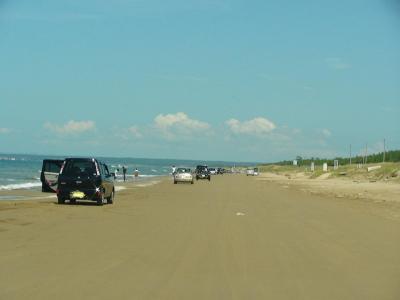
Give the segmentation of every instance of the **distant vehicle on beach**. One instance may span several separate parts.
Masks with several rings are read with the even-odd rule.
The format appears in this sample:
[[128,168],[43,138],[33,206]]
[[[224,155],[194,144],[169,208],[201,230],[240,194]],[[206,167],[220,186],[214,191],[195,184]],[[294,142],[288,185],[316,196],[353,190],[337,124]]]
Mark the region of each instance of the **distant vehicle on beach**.
[[198,165],[196,168],[195,175],[196,173],[196,180],[203,179],[208,179],[209,181],[211,180],[211,176],[209,171],[208,170],[208,166],[204,165]]
[[258,168],[254,168],[254,176],[258,176],[259,174],[259,169]]
[[193,175],[190,168],[177,168],[174,174],[174,184],[176,184],[179,182],[185,182],[193,184],[194,182]]
[[58,182],[57,195],[59,204],[63,204],[67,200],[74,204],[77,200],[87,200],[96,201],[97,205],[110,204],[114,202],[115,191],[114,182],[114,174],[110,173],[107,165],[93,158],[67,158],[63,164],[58,177]]
[[216,175],[217,174],[217,170],[214,168],[210,168],[208,169],[211,176],[212,175]]
[[257,176],[259,175],[259,171],[258,168],[248,168],[246,171],[246,175],[249,176]]

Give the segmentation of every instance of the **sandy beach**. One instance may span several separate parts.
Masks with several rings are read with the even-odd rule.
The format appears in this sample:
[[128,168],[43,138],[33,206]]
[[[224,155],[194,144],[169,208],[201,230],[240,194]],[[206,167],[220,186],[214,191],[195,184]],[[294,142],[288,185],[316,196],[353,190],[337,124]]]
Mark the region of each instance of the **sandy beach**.
[[356,181],[351,179],[322,177],[315,179],[311,179],[305,176],[301,173],[293,174],[289,176],[271,173],[264,173],[256,179],[258,180],[275,183],[286,189],[295,189],[308,194],[318,195],[330,197],[341,198],[348,200],[362,200],[377,203],[381,203],[385,207],[389,209],[389,214],[394,218],[400,219],[400,183],[380,181],[373,182],[365,181]]
[[343,193],[343,197],[310,192],[301,185],[289,184],[282,179],[266,174],[257,178],[240,175],[214,176],[211,181],[199,181],[193,185],[173,184],[170,178],[138,186],[127,184],[118,191],[115,204],[99,207],[90,204],[58,205],[51,195],[28,191],[23,192],[35,198],[29,201],[0,201],[0,299],[223,299],[400,299],[400,207],[396,201],[372,201],[363,197],[355,198]]

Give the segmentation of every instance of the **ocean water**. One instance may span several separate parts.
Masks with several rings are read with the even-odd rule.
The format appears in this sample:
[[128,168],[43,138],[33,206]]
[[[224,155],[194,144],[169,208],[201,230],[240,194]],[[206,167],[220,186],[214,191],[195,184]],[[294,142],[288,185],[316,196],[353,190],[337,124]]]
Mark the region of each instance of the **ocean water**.
[[[40,175],[43,159],[64,159],[65,157],[54,156],[32,155],[10,154],[0,154],[0,191],[5,190],[28,189],[37,188],[41,187]],[[168,176],[171,172],[172,165],[190,167],[194,168],[197,164],[206,164],[212,167],[217,167],[244,166],[252,163],[242,163],[215,161],[178,160],[170,159],[156,159],[132,158],[98,157],[98,159],[104,162],[108,165],[110,172],[114,172],[119,169],[117,172],[117,181],[122,181],[122,167],[124,164],[127,168],[128,180],[133,180],[133,173],[136,167],[139,170],[141,179],[145,179],[160,176]]]

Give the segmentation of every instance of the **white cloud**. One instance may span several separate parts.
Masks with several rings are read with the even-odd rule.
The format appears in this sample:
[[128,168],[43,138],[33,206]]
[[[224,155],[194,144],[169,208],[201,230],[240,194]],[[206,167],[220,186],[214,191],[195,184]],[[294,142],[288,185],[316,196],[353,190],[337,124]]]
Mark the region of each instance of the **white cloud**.
[[211,127],[208,123],[193,119],[190,118],[187,114],[182,112],[179,112],[175,114],[159,114],[154,120],[154,127],[162,133],[164,137],[169,139],[174,138],[178,135],[189,136],[200,133],[204,133],[210,130]]
[[329,138],[332,134],[330,130],[326,129],[322,129],[321,131],[320,129],[320,133],[326,138]]
[[66,123],[62,125],[52,124],[54,123],[46,122],[43,127],[53,132],[60,134],[77,134],[92,130],[96,127],[94,122],[89,120],[87,121],[77,121],[71,120]]
[[302,130],[298,128],[293,128],[292,131],[293,136],[294,135],[298,135],[302,133]]
[[329,67],[333,69],[340,70],[348,69],[352,66],[351,65],[345,62],[340,58],[336,57],[329,57],[331,58],[326,58],[325,60]]
[[264,136],[272,132],[276,127],[276,125],[268,119],[260,117],[258,117],[251,120],[246,121],[242,122],[236,119],[231,119],[225,122],[226,124],[233,133],[238,134],[242,134],[258,136]]
[[10,132],[10,129],[8,128],[0,128],[0,134],[6,134]]
[[302,87],[304,91],[309,92],[314,92],[315,90],[313,87],[309,86],[305,85],[307,86],[304,86]]
[[398,109],[397,109],[393,107],[387,106],[383,106],[379,109],[382,109],[380,110],[386,113],[394,113],[398,112]]
[[141,132],[141,131],[138,126],[132,126],[128,128],[128,132],[133,136],[136,138],[142,138],[143,136]]

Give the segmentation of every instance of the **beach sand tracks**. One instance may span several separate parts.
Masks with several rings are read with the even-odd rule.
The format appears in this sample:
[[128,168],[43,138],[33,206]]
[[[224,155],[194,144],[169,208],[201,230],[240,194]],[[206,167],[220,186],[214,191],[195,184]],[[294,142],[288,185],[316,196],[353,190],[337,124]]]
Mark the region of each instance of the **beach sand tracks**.
[[27,226],[33,224],[32,222],[21,221],[15,218],[7,218],[3,219],[0,219],[0,224],[7,224],[23,226]]

